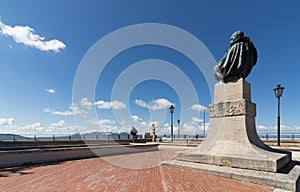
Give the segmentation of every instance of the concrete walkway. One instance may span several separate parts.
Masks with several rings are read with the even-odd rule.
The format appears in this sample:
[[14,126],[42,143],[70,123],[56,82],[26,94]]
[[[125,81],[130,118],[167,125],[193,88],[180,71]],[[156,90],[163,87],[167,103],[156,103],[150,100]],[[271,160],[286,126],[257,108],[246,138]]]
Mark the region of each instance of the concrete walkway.
[[246,191],[252,192],[267,191],[273,191],[273,188],[235,180],[204,174],[199,172],[158,165],[163,161],[170,160],[176,156],[176,152],[188,149],[187,147],[170,146],[162,145],[159,151],[114,156],[99,158],[94,158],[62,162],[58,163],[6,169],[0,171],[0,192],[32,191],[36,192],[43,191],[56,192],[65,191],[125,191],[140,191],[167,192],[176,191],[180,192],[219,191],[237,192]]

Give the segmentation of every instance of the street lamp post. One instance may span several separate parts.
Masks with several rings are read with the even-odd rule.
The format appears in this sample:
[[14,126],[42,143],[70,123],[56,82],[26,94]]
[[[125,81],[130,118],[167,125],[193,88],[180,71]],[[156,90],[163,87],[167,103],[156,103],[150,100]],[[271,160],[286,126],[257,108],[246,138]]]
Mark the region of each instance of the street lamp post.
[[276,88],[273,89],[276,97],[277,97],[278,101],[278,109],[277,124],[277,145],[280,146],[280,98],[282,95],[284,89],[285,88],[280,86],[282,85],[278,84]]
[[174,107],[172,104],[169,108],[171,115],[171,141],[173,144],[173,119]]
[[180,130],[179,126],[180,122],[180,119],[177,120],[178,126],[178,138],[180,138]]

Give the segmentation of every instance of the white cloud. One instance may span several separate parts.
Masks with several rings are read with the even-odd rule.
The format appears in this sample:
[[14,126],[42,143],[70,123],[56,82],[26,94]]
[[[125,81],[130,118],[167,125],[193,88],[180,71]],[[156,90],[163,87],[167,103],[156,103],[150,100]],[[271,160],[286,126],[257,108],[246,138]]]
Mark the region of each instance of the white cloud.
[[66,48],[66,45],[62,42],[56,39],[48,40],[50,41],[45,41],[45,37],[39,36],[41,35],[36,34],[34,29],[28,26],[13,26],[6,25],[0,21],[0,31],[3,35],[12,37],[16,43],[20,43],[25,45],[28,46],[36,48],[43,51],[50,51],[59,52],[61,48],[62,49]]
[[66,135],[78,133],[79,127],[81,131],[86,129],[84,127],[72,126],[66,125],[65,121],[64,120],[60,120],[60,121],[53,123],[47,128],[49,129],[45,129],[44,132],[46,134],[62,135]]
[[192,134],[196,132],[196,128],[198,128],[194,125],[196,124],[190,123],[184,123],[183,125],[183,129],[185,133],[190,134]]
[[202,132],[204,129],[205,128],[205,131],[208,131],[210,126],[210,125],[209,121],[208,123],[205,123],[205,127],[204,126],[204,124],[202,124],[199,126],[198,126]]
[[142,122],[141,123],[142,126],[146,126],[147,124],[148,123],[144,121]]
[[131,118],[133,119],[133,123],[134,122],[142,121],[142,117],[141,119],[140,117],[136,115],[132,115]]
[[148,104],[144,101],[139,99],[137,99],[133,102],[135,102],[135,104],[139,105],[139,106],[144,108],[148,108]]
[[197,117],[192,117],[191,121],[189,122],[183,123],[183,125],[180,129],[183,135],[184,134],[194,135],[197,134],[203,134],[205,128],[206,134],[209,128],[210,123],[205,123],[205,126],[203,122],[203,121],[204,120]]
[[0,118],[0,125],[9,126],[15,125],[14,124],[14,119],[12,118]]
[[257,131],[266,131],[270,129],[271,128],[267,128],[267,127],[263,125],[259,125],[257,126],[256,127]]
[[88,122],[99,126],[103,126],[108,124],[112,124],[116,122],[115,121],[108,119],[100,119],[96,120],[95,119],[91,120]]
[[169,106],[174,104],[172,103],[166,99],[162,98],[160,99],[158,99],[151,102],[150,106],[149,106],[151,110],[156,110],[165,109],[169,107],[171,107]]
[[100,109],[114,109],[118,110],[127,108],[126,107],[126,104],[125,104],[122,102],[115,100],[114,100],[110,102],[105,102],[104,100],[100,100],[94,103],[94,105],[95,105]]
[[170,124],[168,123],[166,123],[162,126],[166,127],[170,127]]
[[87,129],[87,127],[80,126],[76,125],[71,125],[73,126],[68,126],[68,131],[70,134],[74,134],[79,132],[80,131],[81,132]]
[[[285,129],[296,132],[300,131],[300,126],[289,126],[287,127],[286,125]],[[277,127],[276,128],[277,130]]]
[[[124,127],[122,127],[121,128],[116,126],[115,123],[117,123],[113,120],[109,119],[93,119],[88,121],[90,123],[98,126],[98,128],[93,130],[93,131],[110,132],[121,132],[123,128],[124,131]],[[88,131],[91,132],[91,130]]]
[[141,107],[150,109],[151,110],[158,110],[165,109],[169,107],[171,106],[169,105],[175,105],[168,100],[163,98],[161,98],[159,99],[154,100],[147,104],[145,101],[138,99],[137,98],[134,102]]
[[201,111],[208,110],[208,108],[202,105],[198,104],[193,104],[190,109],[192,110]]
[[79,103],[80,105],[86,107],[88,109],[92,109],[93,103],[90,101],[89,101],[87,97],[85,97],[81,99]]
[[91,110],[94,105],[98,107],[100,109],[115,109],[117,110],[126,109],[126,104],[120,101],[114,100],[110,102],[107,102],[103,100],[100,100],[93,103],[92,101],[88,101],[90,100],[86,97],[85,97],[80,100],[79,105],[82,106],[86,107],[86,108]]
[[29,124],[25,126],[16,128],[19,130],[17,131],[23,131],[33,133],[41,132],[45,130],[41,123],[37,122],[38,123]]
[[69,110],[63,111],[59,111],[52,109],[46,108],[42,111],[45,112],[47,112],[52,114],[55,115],[67,116],[76,115],[82,115],[87,113],[83,110],[79,109],[79,107],[75,104],[73,102],[69,108]]
[[66,123],[62,120],[60,120],[60,121],[56,123],[52,123],[49,127],[50,131],[51,130],[59,128],[62,128],[64,125]]
[[203,122],[203,120],[196,117],[192,117],[192,121],[196,123]]
[[[160,134],[168,134],[166,135],[170,134],[171,130],[171,125],[169,123],[165,123],[157,129],[157,133]],[[173,133],[177,138],[178,129],[178,125],[177,127],[174,123],[173,128]],[[182,132],[182,127],[181,130]]]
[[48,112],[54,115],[58,115],[67,116],[73,115],[73,112],[68,110],[66,111],[57,111],[53,109],[46,108],[42,111],[44,112]]
[[123,119],[119,122],[121,125],[125,125],[126,123],[127,122]]
[[55,94],[56,92],[56,90],[54,89],[46,89],[44,90],[51,94]]

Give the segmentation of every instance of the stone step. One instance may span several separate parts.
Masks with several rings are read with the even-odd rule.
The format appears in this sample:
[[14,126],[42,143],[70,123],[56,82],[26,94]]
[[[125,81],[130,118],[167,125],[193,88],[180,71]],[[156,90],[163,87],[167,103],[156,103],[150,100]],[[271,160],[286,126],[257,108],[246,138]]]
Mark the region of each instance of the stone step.
[[198,171],[209,174],[229,178],[249,182],[264,185],[271,186],[277,188],[286,190],[300,192],[300,179],[299,175],[300,171],[300,162],[293,162],[282,170],[282,171],[278,173],[252,170],[220,166],[206,164],[189,162],[185,161],[171,160],[172,161],[163,162],[162,165],[172,166],[185,169]]

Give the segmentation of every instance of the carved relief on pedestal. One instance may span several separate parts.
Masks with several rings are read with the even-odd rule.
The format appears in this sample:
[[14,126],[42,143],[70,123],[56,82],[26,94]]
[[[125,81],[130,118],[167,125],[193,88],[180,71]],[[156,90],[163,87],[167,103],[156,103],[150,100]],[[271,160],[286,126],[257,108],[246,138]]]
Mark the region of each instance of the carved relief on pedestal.
[[256,107],[254,103],[245,99],[241,99],[239,100],[223,102],[218,103],[210,105],[210,117],[212,118],[217,117],[236,116],[241,115],[245,115],[253,117],[257,116],[256,115]]

